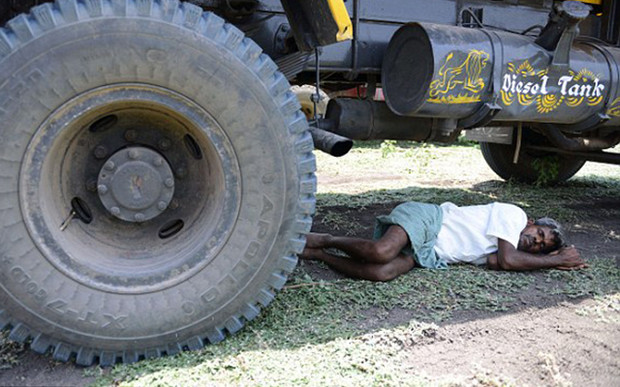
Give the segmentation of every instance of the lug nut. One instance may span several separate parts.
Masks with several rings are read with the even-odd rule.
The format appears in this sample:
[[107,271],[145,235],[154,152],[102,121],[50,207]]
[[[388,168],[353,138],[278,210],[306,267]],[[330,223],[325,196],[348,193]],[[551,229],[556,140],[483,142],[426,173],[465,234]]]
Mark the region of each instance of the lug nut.
[[128,158],[132,159],[136,159],[139,155],[137,151],[134,149],[132,149],[127,152],[127,154]]
[[103,195],[107,193],[108,191],[108,187],[106,185],[102,184],[100,184],[99,186],[98,184],[97,190],[100,195]]
[[132,142],[136,140],[137,138],[137,132],[134,130],[130,129],[125,132],[124,137],[126,140]]
[[104,168],[111,171],[115,169],[115,163],[113,161],[109,160],[104,164]]
[[113,215],[117,216],[120,215],[121,212],[119,207],[112,207],[111,209],[110,207],[110,211]]
[[183,177],[187,176],[187,169],[183,167],[179,167],[176,171],[176,175],[180,178],[185,178]]
[[157,206],[157,207],[160,211],[164,211],[167,207],[167,205],[164,201],[160,201]]
[[100,159],[102,159],[106,157],[108,152],[107,153],[107,149],[103,146],[97,146],[94,151],[95,158]]
[[174,186],[174,180],[171,178],[169,178],[165,180],[164,183],[166,187],[171,188]]
[[172,145],[170,140],[166,138],[163,138],[159,140],[158,145],[159,149],[163,151],[170,149],[171,145]]
[[145,220],[145,218],[144,214],[140,213],[136,213],[134,216],[134,219],[139,222],[141,222]]
[[86,182],[86,189],[91,192],[94,192],[98,190],[97,181],[94,179],[92,179]]

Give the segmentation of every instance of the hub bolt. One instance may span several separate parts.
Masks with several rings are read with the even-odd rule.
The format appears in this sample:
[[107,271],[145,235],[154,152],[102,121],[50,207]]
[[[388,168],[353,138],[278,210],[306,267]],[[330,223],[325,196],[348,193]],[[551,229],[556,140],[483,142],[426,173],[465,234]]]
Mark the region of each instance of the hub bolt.
[[94,151],[95,158],[100,159],[102,159],[106,157],[108,153],[106,148],[103,146],[97,146]]
[[137,134],[136,130],[133,130],[131,129],[126,131],[124,136],[126,140],[132,142],[136,140],[137,138]]
[[111,161],[107,161],[104,166],[105,169],[111,171],[115,169],[115,164],[114,162],[110,160]]
[[167,206],[166,202],[162,201],[160,201],[157,206],[157,207],[160,211],[164,211],[167,207]]
[[161,138],[158,143],[158,147],[163,151],[170,149],[171,145],[172,145],[170,140],[167,138]]
[[154,165],[157,167],[159,167],[163,165],[164,161],[161,157],[156,157],[153,162],[153,166]]
[[171,188],[174,186],[174,180],[171,178],[169,178],[165,180],[164,183],[166,187]]
[[185,178],[183,177],[187,176],[187,169],[183,167],[179,167],[176,171],[176,175],[180,178]]
[[136,159],[139,155],[137,151],[134,149],[132,149],[127,152],[127,154],[128,158],[132,159]]
[[134,216],[134,218],[137,222],[141,222],[145,220],[145,218],[144,214],[140,213],[136,213]]
[[103,195],[107,193],[108,191],[108,187],[104,184],[100,184],[99,186],[98,184],[97,190],[100,195]]
[[91,192],[96,192],[98,189],[97,185],[97,181],[94,179],[90,179],[92,180],[87,181],[86,185],[86,189]]
[[169,205],[169,208],[173,210],[178,208],[179,206],[179,201],[176,199],[172,199]]
[[110,212],[114,215],[116,216],[120,215],[121,211],[120,212],[120,208],[116,207],[112,207],[111,209],[110,207]]

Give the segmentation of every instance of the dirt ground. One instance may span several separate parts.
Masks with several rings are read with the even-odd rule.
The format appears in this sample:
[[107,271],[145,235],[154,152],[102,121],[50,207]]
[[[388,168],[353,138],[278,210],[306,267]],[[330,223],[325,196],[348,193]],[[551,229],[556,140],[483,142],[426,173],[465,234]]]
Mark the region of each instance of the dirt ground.
[[[423,339],[403,345],[407,369],[417,374],[422,370],[432,380],[440,382],[447,374],[454,383],[454,375],[463,375],[462,385],[501,385],[507,381],[518,385],[577,386],[620,386],[620,336],[619,305],[615,305],[614,321],[600,321],[591,315],[575,314],[575,308],[596,308],[597,300],[590,298],[571,300],[565,297],[545,293],[544,275],[533,274],[541,284],[520,295],[518,304],[512,306],[508,312],[496,313],[469,311],[455,314],[450,320],[441,324]],[[570,239],[586,257],[613,258],[620,267],[620,239],[609,235],[620,235],[620,196],[592,199],[585,195],[583,201],[575,204],[575,208],[581,211],[579,224],[566,224]],[[0,386],[68,386],[89,384],[95,378],[84,376],[85,369],[74,365],[54,362],[51,358],[26,351],[19,354],[19,364],[11,369],[0,371]],[[362,225],[364,229],[355,231],[360,236],[370,236],[375,215],[388,212],[394,203],[367,206],[363,211],[354,212],[348,207],[329,207],[331,213],[338,212]],[[321,279],[335,279],[338,275],[312,262],[304,262],[305,267]],[[406,323],[411,317],[410,311],[394,309],[388,317],[392,324]],[[318,232],[331,231],[319,213],[312,229]],[[368,330],[372,330],[373,318],[369,315]],[[98,368],[90,368],[93,373],[99,372]]]
[[[519,295],[519,305],[513,305],[508,313],[494,313],[471,311],[458,313],[420,342],[409,343],[403,346],[408,361],[406,367],[413,373],[419,374],[421,369],[432,380],[440,383],[445,375],[449,375],[448,381],[454,383],[454,375],[464,375],[459,385],[503,385],[507,382],[527,386],[620,386],[620,306],[616,298],[614,322],[597,321],[592,315],[582,316],[575,313],[575,309],[596,308],[596,301],[589,298],[573,300],[544,292],[549,288],[542,273],[532,273],[537,283]],[[617,236],[620,231],[620,197],[610,197],[595,200],[585,199],[574,206],[580,210],[580,224],[567,224],[569,240],[578,247],[584,257],[615,258],[616,265],[620,267],[620,240],[607,238],[610,232]],[[394,203],[368,206],[364,212],[347,213],[347,217],[353,216],[360,225],[373,225],[375,215],[388,213]],[[409,311],[393,310],[388,318],[392,320],[392,324],[405,323],[411,318]],[[336,279],[338,275],[317,266],[313,270],[316,275],[325,279]],[[323,225],[319,216],[314,228],[318,232],[330,232],[329,228]],[[371,236],[372,226],[364,228],[361,236]],[[496,380],[498,374],[506,379]],[[339,211],[334,206],[329,212]],[[346,206],[341,211],[351,211]]]

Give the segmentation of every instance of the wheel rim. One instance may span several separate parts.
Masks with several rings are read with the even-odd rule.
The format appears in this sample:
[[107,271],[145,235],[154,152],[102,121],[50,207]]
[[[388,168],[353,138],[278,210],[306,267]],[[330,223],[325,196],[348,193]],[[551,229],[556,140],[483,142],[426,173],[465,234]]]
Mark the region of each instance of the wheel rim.
[[225,244],[235,222],[240,206],[240,171],[233,148],[224,131],[207,111],[177,93],[160,87],[131,84],[117,84],[85,92],[60,107],[39,127],[26,152],[20,175],[20,200],[25,221],[32,238],[48,260],[72,279],[88,286],[110,292],[135,294],[162,290],[185,280],[208,264]]

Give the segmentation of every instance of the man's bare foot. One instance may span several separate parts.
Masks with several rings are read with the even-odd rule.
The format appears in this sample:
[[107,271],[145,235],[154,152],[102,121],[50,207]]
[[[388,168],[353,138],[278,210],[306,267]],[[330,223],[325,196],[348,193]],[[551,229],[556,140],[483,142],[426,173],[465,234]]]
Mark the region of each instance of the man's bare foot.
[[313,248],[305,247],[302,253],[298,255],[300,259],[309,260],[319,260],[318,256],[322,251],[322,249],[318,248]]
[[331,236],[330,234],[322,233],[310,233],[306,235],[306,248],[312,249],[316,249],[325,248],[328,240]]

